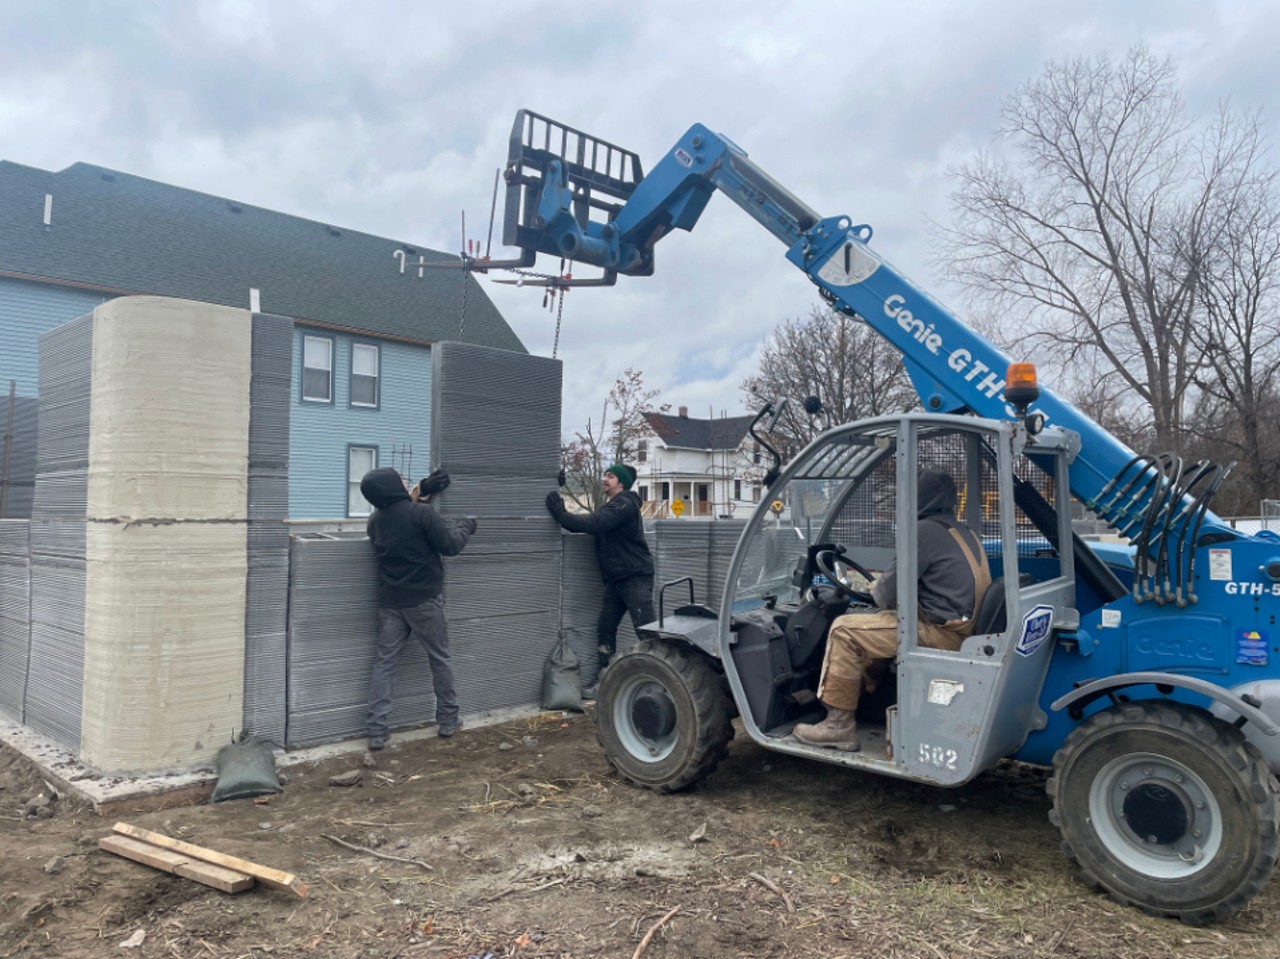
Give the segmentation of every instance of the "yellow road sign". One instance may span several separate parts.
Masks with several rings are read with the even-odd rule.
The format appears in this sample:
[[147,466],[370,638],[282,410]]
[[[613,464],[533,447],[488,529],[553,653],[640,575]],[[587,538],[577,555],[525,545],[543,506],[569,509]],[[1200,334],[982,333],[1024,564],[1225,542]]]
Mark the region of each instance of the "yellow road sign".
[[780,499],[776,499],[771,502],[770,509],[776,514],[780,514],[785,506],[784,502]]
[[677,499],[671,503],[671,511],[678,517],[683,513],[685,506],[683,500]]

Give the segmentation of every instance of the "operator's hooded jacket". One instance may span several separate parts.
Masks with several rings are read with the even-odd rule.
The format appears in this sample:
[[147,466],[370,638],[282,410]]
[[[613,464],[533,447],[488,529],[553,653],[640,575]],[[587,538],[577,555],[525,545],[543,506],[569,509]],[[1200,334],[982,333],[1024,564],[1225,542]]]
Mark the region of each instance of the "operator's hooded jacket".
[[441,595],[443,588],[443,568],[441,557],[457,555],[465,547],[470,535],[468,530],[445,519],[429,504],[412,502],[399,474],[391,468],[379,468],[366,473],[361,482],[361,494],[376,509],[367,522],[367,532],[377,554],[379,573],[379,605],[390,608],[410,608]]
[[594,535],[602,575],[606,583],[613,583],[635,576],[653,576],[654,564],[644,535],[640,496],[632,490],[624,490],[616,495],[592,515],[579,515],[568,512],[559,498],[551,500],[551,514],[563,528],[571,532]]
[[[938,624],[973,618],[979,600],[975,576],[964,550],[951,533],[954,528],[966,541],[976,556],[985,563],[985,555],[980,541],[974,532],[956,520],[957,491],[953,477],[941,471],[921,470],[917,482],[917,517],[918,604],[922,618]],[[881,608],[891,609],[897,606],[896,556],[889,568],[872,585],[872,596]]]

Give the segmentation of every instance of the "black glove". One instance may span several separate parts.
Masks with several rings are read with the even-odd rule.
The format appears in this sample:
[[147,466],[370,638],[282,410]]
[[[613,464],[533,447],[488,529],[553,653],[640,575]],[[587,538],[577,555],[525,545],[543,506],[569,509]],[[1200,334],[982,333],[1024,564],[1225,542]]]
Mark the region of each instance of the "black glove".
[[558,473],[557,478],[558,486],[563,487],[567,484],[567,477],[565,469],[561,468]]
[[459,525],[467,531],[468,536],[474,535],[477,529],[477,521],[475,517],[471,516],[460,518]]
[[554,515],[557,515],[565,510],[562,495],[557,491],[552,491],[547,494],[546,501],[546,505],[549,512]]
[[449,474],[442,468],[434,471],[427,477],[421,480],[419,484],[419,494],[424,497],[441,492],[449,486],[451,482]]

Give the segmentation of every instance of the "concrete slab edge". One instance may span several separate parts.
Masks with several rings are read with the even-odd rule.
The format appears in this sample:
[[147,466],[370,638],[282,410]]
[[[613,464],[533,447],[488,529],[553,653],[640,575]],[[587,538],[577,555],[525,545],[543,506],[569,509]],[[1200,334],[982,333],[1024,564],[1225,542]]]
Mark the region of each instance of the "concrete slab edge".
[[[212,792],[217,778],[211,762],[191,768],[107,774],[83,762],[71,751],[30,728],[5,718],[0,718],[0,744],[11,749],[38,767],[45,779],[61,793],[92,806],[99,815],[106,817],[128,812],[143,812],[203,802]],[[282,749],[275,750],[277,770],[283,770],[304,764],[315,764],[340,756],[365,753],[366,739],[360,738],[287,751]],[[465,736],[467,731],[524,719],[546,712],[534,705],[499,709],[464,715],[464,729],[457,735]],[[436,737],[435,724],[393,732],[392,747]]]

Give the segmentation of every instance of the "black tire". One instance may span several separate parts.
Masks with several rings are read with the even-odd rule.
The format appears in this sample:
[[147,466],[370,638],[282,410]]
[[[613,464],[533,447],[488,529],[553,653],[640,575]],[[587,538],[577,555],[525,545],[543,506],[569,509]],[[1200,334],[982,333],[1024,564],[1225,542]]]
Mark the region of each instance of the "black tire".
[[720,675],[699,655],[662,640],[646,640],[618,659],[604,672],[597,693],[597,737],[611,766],[621,778],[634,786],[664,793],[682,790],[707,777],[726,754],[733,732],[730,716],[731,703],[724,691]]
[[1239,911],[1271,879],[1280,849],[1280,811],[1276,781],[1258,750],[1246,741],[1240,730],[1199,708],[1169,701],[1123,703],[1095,714],[1074,730],[1056,753],[1047,787],[1053,806],[1049,819],[1062,831],[1064,853],[1079,865],[1086,884],[1104,889],[1117,902],[1196,925],[1225,918]]

